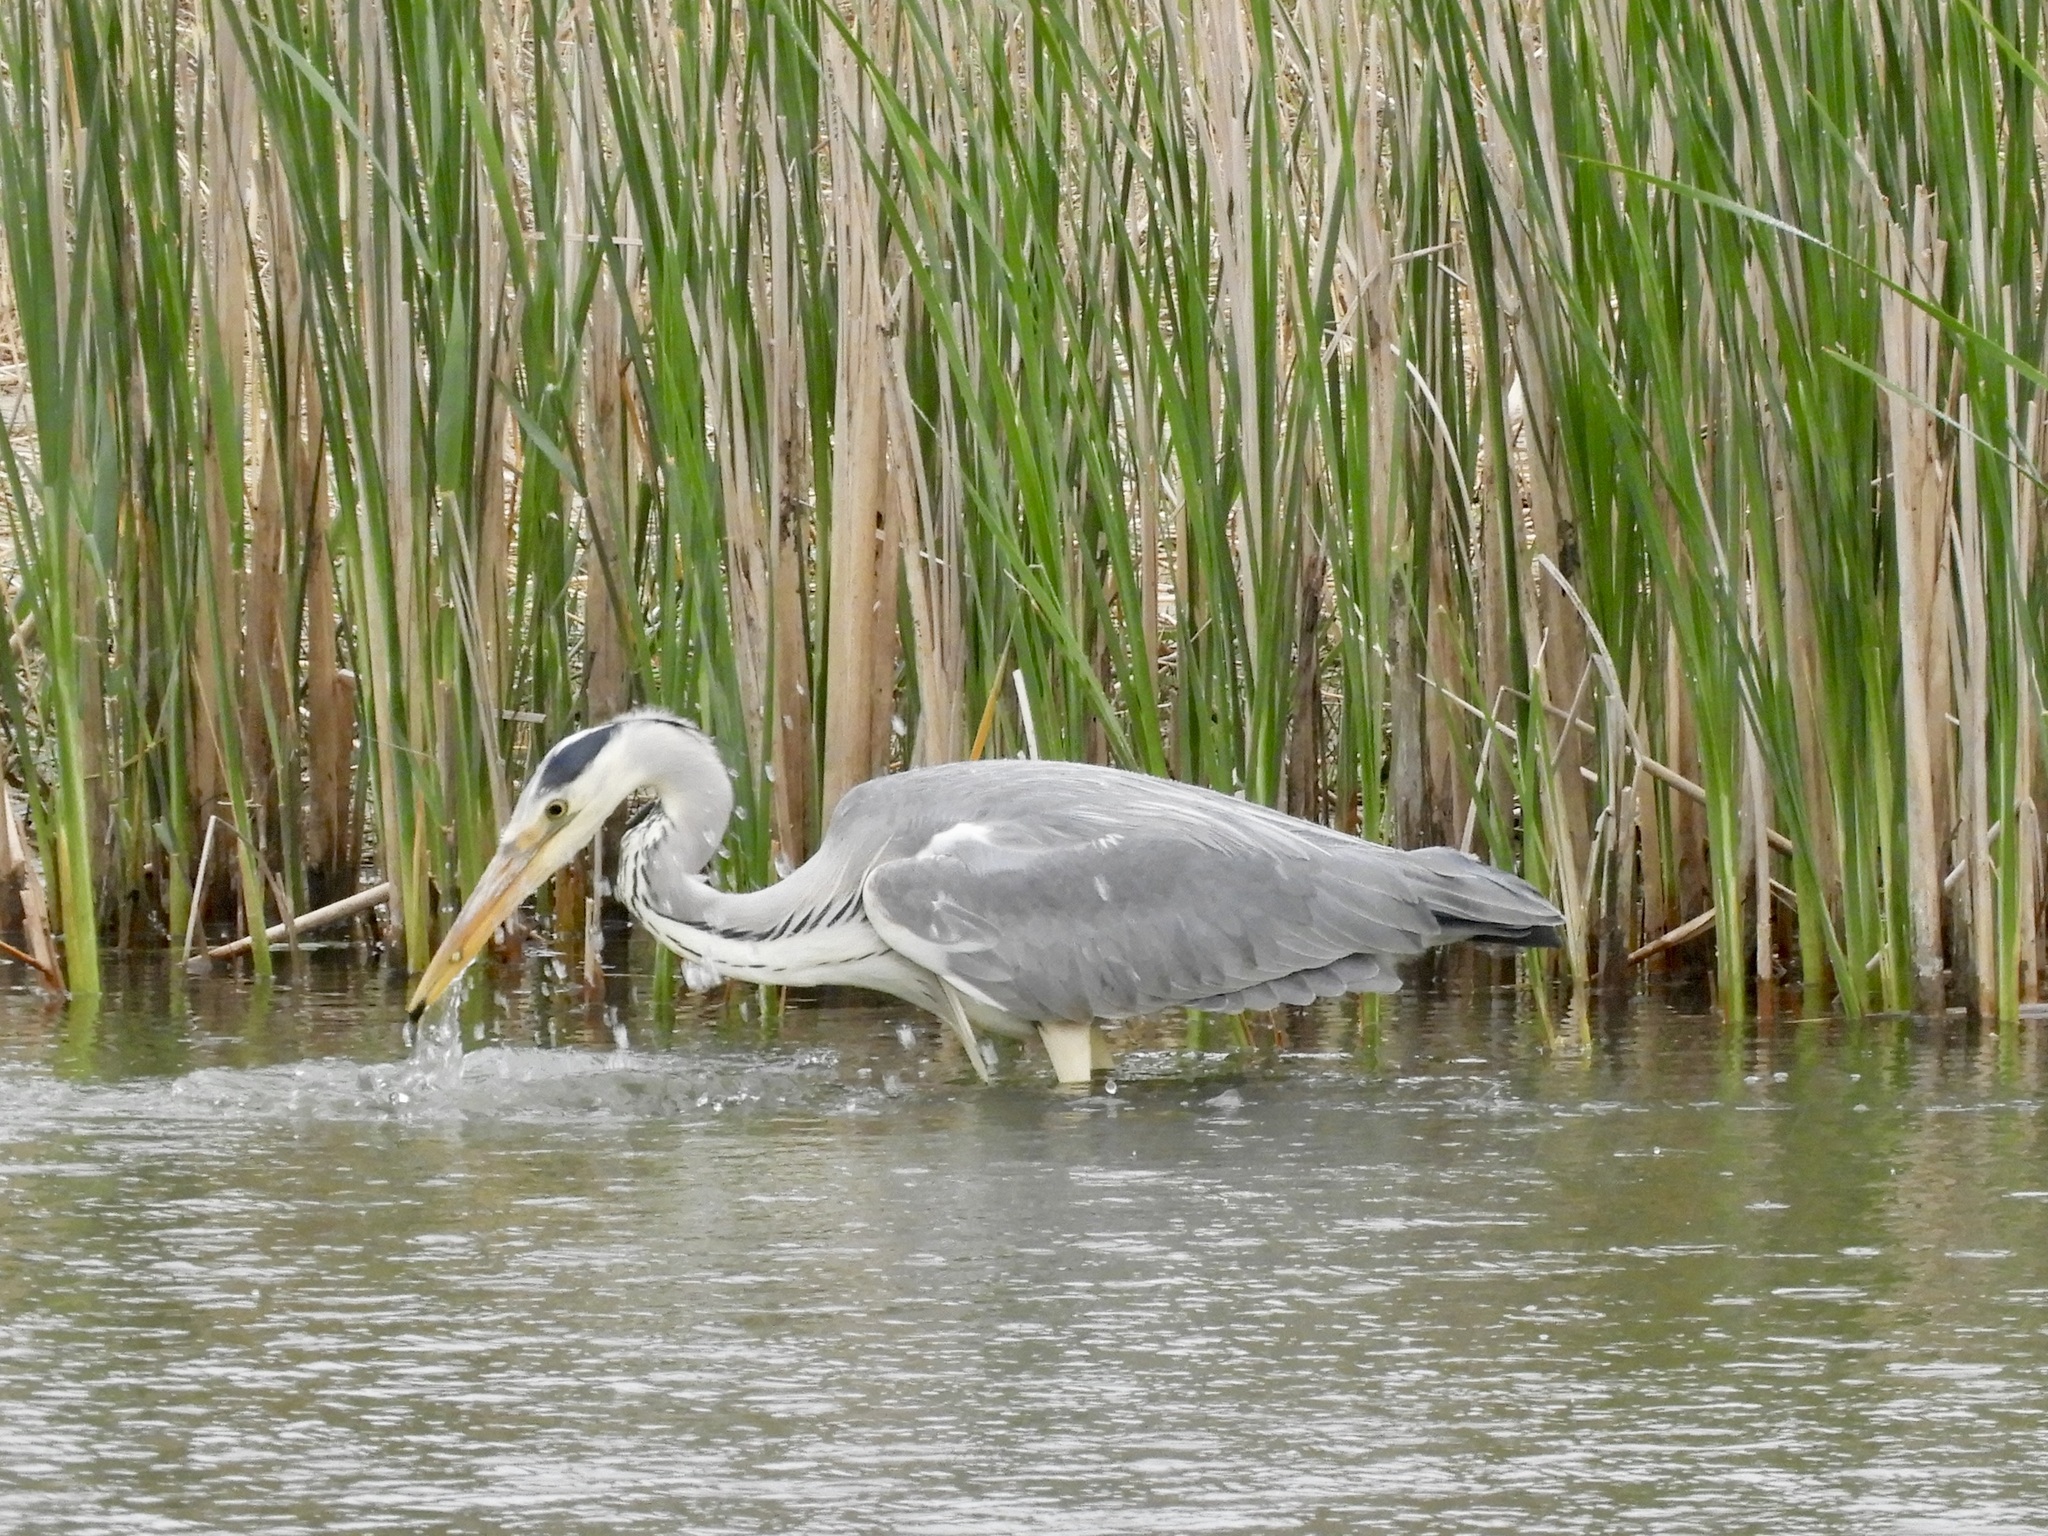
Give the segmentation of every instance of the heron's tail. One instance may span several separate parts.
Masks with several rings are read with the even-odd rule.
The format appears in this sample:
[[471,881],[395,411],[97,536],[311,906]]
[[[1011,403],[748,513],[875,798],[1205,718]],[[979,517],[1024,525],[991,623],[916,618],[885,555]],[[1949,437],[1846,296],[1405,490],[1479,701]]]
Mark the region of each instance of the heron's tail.
[[1562,940],[1563,914],[1531,885],[1513,873],[1500,870],[1452,847],[1434,847],[1410,851],[1407,856],[1421,895],[1443,929],[1443,941],[1469,940],[1521,947],[1556,947]]

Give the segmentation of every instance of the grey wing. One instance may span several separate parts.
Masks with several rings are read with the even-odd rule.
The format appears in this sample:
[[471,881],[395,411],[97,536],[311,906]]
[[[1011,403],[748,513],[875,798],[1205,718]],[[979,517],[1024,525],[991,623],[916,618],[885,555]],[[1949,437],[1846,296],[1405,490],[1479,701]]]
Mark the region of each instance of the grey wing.
[[1395,990],[1394,961],[1451,939],[1486,936],[1517,943],[1547,943],[1559,915],[1523,881],[1445,848],[1408,854],[1246,808],[1228,824],[1106,832],[1016,824],[977,824],[937,835],[918,853],[877,864],[864,885],[868,919],[891,946],[966,992],[1025,1020],[1131,1016],[1177,1005],[1228,1011],[1269,1007],[1362,990]]

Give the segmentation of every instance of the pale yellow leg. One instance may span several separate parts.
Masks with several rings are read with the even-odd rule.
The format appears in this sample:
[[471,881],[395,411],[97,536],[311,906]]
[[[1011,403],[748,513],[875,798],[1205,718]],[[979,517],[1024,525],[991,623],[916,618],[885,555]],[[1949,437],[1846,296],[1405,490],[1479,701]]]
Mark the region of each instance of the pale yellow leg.
[[1097,1072],[1108,1072],[1112,1064],[1107,1041],[1101,1030],[1092,1023],[1046,1022],[1038,1025],[1041,1039],[1058,1081],[1062,1084],[1087,1084]]

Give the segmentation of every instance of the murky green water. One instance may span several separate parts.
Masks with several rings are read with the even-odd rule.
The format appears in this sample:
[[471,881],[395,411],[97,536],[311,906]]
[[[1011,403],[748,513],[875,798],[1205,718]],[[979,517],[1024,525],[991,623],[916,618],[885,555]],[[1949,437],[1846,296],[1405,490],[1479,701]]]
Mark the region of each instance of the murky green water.
[[1589,1050],[1551,1052],[1511,994],[1478,990],[1393,1000],[1375,1025],[1337,1008],[1245,1053],[1222,1033],[1191,1055],[1168,1030],[1129,1039],[1116,1095],[965,1082],[933,1025],[896,1009],[792,1008],[775,1028],[615,987],[615,1018],[539,969],[518,996],[470,1000],[471,1050],[456,1072],[406,1064],[396,993],[332,960],[259,997],[246,983],[129,975],[92,1023],[50,1014],[29,994],[0,995],[0,1529],[30,1532],[388,1530],[579,1532],[2048,1531],[2048,1086],[2040,1024],[1998,1037],[1957,1020],[1787,1024],[1732,1041],[1715,1022],[1646,1003],[1596,1026]]

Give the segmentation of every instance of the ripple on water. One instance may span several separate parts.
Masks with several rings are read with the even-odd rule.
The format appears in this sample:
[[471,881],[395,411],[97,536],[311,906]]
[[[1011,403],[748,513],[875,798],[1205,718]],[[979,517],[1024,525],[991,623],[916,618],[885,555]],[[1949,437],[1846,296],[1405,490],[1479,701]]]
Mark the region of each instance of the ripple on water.
[[[1367,1032],[1341,1014],[1285,1060],[1150,1037],[1116,1094],[1059,1094],[1017,1067],[992,1090],[946,1079],[941,1032],[871,1009],[695,1026],[659,1050],[644,1007],[565,1049],[505,1038],[462,1054],[440,1039],[395,1062],[388,997],[357,1036],[289,1061],[235,1068],[213,1058],[152,1079],[63,1079],[43,1060],[0,1071],[0,1527],[35,1532],[348,1530],[1098,1532],[1344,1530],[2025,1532],[2048,1505],[2048,1250],[2036,1082],[1980,1088],[1982,1056],[1935,1043],[1803,1035],[1785,1082],[1761,1039],[1741,1064],[1712,1020],[1610,1031],[1585,1055],[1559,1060],[1497,1007],[1401,1000]],[[1784,1114],[1749,1116],[1724,1088],[1755,1071]],[[1966,1114],[1915,1111],[1937,1089]]]

